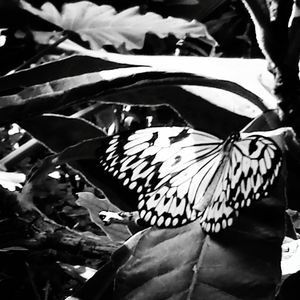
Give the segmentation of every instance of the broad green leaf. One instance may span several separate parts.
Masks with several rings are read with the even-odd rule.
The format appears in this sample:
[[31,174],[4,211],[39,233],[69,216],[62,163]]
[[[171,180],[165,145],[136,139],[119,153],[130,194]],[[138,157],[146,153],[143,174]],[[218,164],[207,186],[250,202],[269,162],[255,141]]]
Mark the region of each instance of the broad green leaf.
[[139,7],[132,7],[118,13],[112,6],[106,5],[99,6],[89,1],[81,1],[74,3],[69,3],[64,5],[61,13],[49,2],[45,3],[41,8],[41,12],[34,9],[27,5],[25,8],[45,19],[65,29],[73,31],[79,34],[84,41],[89,41],[91,49],[99,49],[106,45],[112,45],[118,48],[124,45],[127,50],[140,49],[143,47],[146,33],[152,33],[161,38],[167,37],[170,33],[179,39],[187,36],[196,37],[205,37],[213,41],[215,40],[207,33],[206,26],[194,20],[190,22],[182,19],[170,17],[164,19],[160,15],[149,12],[143,15],[139,13]]
[[[204,299],[208,300],[213,299],[227,300],[244,299],[274,299],[276,288],[280,281],[280,269],[281,247],[284,230],[284,204],[282,198],[270,197],[242,214],[234,226],[223,233],[209,236],[204,234],[201,230],[200,224],[196,221],[189,225],[177,229],[163,230],[151,229],[141,238],[133,252],[131,257],[117,273],[115,284],[115,299]],[[266,213],[277,217],[276,221],[264,218]],[[280,197],[284,195],[280,191]]]

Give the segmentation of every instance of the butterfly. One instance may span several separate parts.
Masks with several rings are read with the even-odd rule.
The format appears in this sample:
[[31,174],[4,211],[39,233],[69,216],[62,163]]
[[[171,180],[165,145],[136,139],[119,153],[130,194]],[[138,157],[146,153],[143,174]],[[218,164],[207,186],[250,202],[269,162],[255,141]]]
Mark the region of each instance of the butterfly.
[[247,207],[253,202],[267,196],[279,173],[282,161],[282,153],[280,148],[271,138],[257,134],[247,134],[233,133],[226,140],[222,140],[210,134],[186,127],[155,127],[138,130],[130,133],[123,133],[104,138],[102,145],[97,152],[97,158],[104,171],[112,176],[126,188],[136,200],[139,216],[145,224],[164,228],[181,226],[198,219],[204,231],[209,233],[218,232],[232,225],[242,208]]

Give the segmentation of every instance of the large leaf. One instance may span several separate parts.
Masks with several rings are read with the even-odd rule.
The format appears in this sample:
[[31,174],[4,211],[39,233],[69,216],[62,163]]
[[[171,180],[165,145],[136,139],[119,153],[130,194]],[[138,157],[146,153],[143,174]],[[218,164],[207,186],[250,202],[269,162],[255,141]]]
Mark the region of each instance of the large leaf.
[[[179,87],[168,87],[166,88],[160,88],[144,90],[123,94],[122,100],[126,103],[137,103],[141,104],[145,103],[162,104],[157,100],[162,99],[162,103],[168,102],[172,104],[176,111],[180,113],[183,119],[196,128],[224,138],[228,136],[232,132],[245,126],[250,120],[246,117],[240,116],[220,107],[218,107],[192,94],[187,92]],[[72,131],[68,134],[72,136],[75,131],[68,124],[56,123],[53,127],[52,123],[47,124],[47,120],[41,127],[40,120],[45,117],[35,117],[19,122],[19,124],[37,139],[52,149],[51,141],[55,142],[58,139],[64,141],[70,140],[66,136],[68,129]],[[85,130],[83,130],[81,135],[77,134],[75,135],[82,140],[88,139],[88,136],[84,137]],[[112,104],[114,99],[118,102],[119,98],[110,98]],[[211,123],[212,119],[218,120],[218,122]],[[69,122],[69,119],[65,118],[63,122]],[[197,108],[197,114],[194,113]],[[50,128],[54,129],[49,132]],[[63,138],[59,138],[61,134]],[[78,138],[77,142],[81,142]],[[61,125],[60,129],[57,127]]]
[[96,138],[101,136],[105,136],[102,130],[88,121],[77,117],[68,117],[60,115],[47,114],[19,123],[23,128],[29,132],[40,142],[49,148],[52,152],[59,152],[68,147],[76,144],[88,139]]
[[152,229],[140,240],[127,263],[119,271],[115,282],[117,299],[223,299],[274,299],[276,288],[280,281],[280,274],[281,244],[284,232],[284,204],[282,191],[277,190],[278,195],[263,200],[257,205],[244,212],[234,226],[224,233],[208,236],[203,233],[197,221],[187,226],[172,230],[162,230]]
[[152,33],[162,38],[166,37],[170,34],[175,35],[179,39],[187,36],[196,37],[206,37],[213,41],[213,39],[208,33],[204,25],[194,20],[189,22],[182,19],[169,17],[165,19],[159,15],[154,13],[148,13],[141,15],[138,7],[129,8],[121,12],[117,13],[115,9],[108,5],[103,5],[99,6],[89,1],[80,1],[80,2],[65,4],[62,9],[62,13],[59,13],[51,3],[47,2],[41,8],[41,12],[34,9],[27,5],[25,8],[34,13],[38,13],[42,17],[51,22],[65,29],[71,30],[79,34],[84,41],[88,41],[92,49],[98,49],[105,45],[112,45],[118,48],[124,45],[127,50],[143,48],[146,33]]
[[[143,65],[147,65],[159,70],[168,71],[187,72],[197,74],[205,77],[231,81],[238,84],[260,97],[269,109],[273,109],[277,107],[277,100],[272,93],[274,86],[274,78],[267,70],[267,62],[262,59],[251,59],[229,58],[205,57],[177,56],[147,55],[125,55],[100,51],[92,51],[74,44],[75,43],[69,43],[65,44],[61,44],[62,49],[71,50],[87,55],[98,57],[121,63],[127,63],[138,66]],[[221,95],[228,102],[231,95],[228,97]]]
[[[235,83],[227,81],[211,79],[187,73],[151,71],[147,72],[143,67],[138,69],[128,70],[126,75],[122,74],[119,69],[99,74],[113,79],[105,80],[97,79],[99,75],[95,74],[90,76],[80,75],[88,78],[86,84],[80,84],[80,80],[74,83],[71,79],[64,79],[30,88],[12,96],[0,97],[0,115],[2,123],[19,121],[25,118],[29,118],[45,112],[50,112],[60,109],[65,106],[83,102],[92,99],[98,100],[106,102],[131,104],[138,105],[157,105],[168,104],[175,108],[184,118],[188,122],[193,126],[197,128],[197,122],[198,116],[195,116],[194,111],[201,111],[203,98],[192,94],[192,96],[186,99],[172,96],[174,95],[173,86],[183,85],[195,85],[213,88],[220,90],[225,90],[247,99],[248,103],[252,103],[264,112],[267,109],[260,98]],[[185,91],[182,95],[189,95]],[[38,94],[32,98],[31,94]]]

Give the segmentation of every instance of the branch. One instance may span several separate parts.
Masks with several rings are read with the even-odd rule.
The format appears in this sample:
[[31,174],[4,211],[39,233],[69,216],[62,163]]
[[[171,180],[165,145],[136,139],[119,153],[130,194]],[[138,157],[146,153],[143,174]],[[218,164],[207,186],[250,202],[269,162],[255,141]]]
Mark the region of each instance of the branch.
[[[80,254],[86,257],[100,257],[106,259],[110,258],[111,253],[117,249],[118,245],[112,242],[105,236],[98,236],[89,232],[79,232],[57,223],[35,210],[27,210],[23,208],[17,198],[17,194],[4,189],[0,187],[0,216],[2,220],[7,220],[0,223],[0,236],[5,236],[8,226],[10,233],[6,241],[2,237],[0,247],[8,247],[15,246],[24,247],[30,250],[37,249],[44,249],[65,250],[69,253],[74,254]],[[14,239],[11,238],[13,235]]]

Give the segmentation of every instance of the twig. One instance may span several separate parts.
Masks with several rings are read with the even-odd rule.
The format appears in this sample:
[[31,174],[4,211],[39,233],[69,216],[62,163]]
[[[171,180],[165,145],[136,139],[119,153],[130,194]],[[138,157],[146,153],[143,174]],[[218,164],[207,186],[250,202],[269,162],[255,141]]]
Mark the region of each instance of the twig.
[[70,37],[70,32],[68,31],[64,31],[62,35],[52,44],[47,46],[47,47],[40,51],[28,60],[26,61],[15,69],[12,71],[15,72],[25,68],[29,66],[33,63],[35,62],[43,56],[49,51],[52,49],[56,48],[58,45]]
[[38,292],[38,290],[33,278],[33,275],[28,262],[25,262],[26,270],[28,274],[29,278],[33,291],[34,294],[37,300],[42,300]]
[[45,291],[44,300],[48,300],[49,296],[49,291],[51,287],[50,285],[50,281],[48,280],[47,279],[46,285],[44,289]]
[[110,241],[106,236],[99,236],[89,232],[80,232],[59,224],[40,214],[35,210],[28,210],[24,211],[17,199],[16,193],[4,189],[0,187],[0,210],[11,217],[10,230],[12,233],[16,233],[17,238],[17,246],[21,246],[30,250],[37,249],[44,249],[65,250],[71,254],[81,255],[92,258],[94,257],[108,259],[112,252],[116,250],[119,245]]

